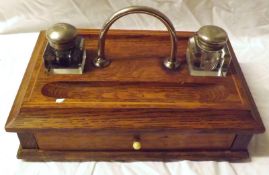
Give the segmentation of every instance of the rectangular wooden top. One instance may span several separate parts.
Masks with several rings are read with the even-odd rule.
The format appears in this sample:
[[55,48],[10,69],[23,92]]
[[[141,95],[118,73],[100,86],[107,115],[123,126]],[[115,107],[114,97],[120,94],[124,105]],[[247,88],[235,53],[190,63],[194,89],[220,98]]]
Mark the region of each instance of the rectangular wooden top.
[[138,31],[118,30],[110,31],[107,38],[105,53],[106,57],[112,61],[111,65],[102,69],[93,67],[91,61],[96,55],[99,30],[80,30],[80,34],[85,38],[85,47],[87,51],[87,61],[84,75],[49,75],[45,71],[42,59],[43,53],[47,43],[44,32],[41,32],[18,94],[6,126],[7,131],[59,129],[89,129],[93,130],[114,129],[124,129],[128,130],[143,129],[164,129],[204,132],[212,130],[224,132],[262,132],[264,128],[255,105],[245,81],[234,53],[230,70],[227,77],[198,77],[190,76],[185,58],[187,43],[188,38],[194,34],[190,32],[178,32],[178,57],[181,61],[182,65],[178,71],[167,71],[162,65],[162,60],[169,55],[170,49],[169,37],[167,32],[153,31]]

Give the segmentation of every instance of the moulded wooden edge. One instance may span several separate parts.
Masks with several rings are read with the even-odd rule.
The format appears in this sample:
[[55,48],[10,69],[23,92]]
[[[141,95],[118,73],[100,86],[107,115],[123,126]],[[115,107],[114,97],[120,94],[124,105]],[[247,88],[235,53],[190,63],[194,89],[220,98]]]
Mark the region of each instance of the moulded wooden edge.
[[247,150],[239,150],[233,151],[227,150],[205,151],[207,150],[200,151],[196,151],[192,150],[188,151],[184,150],[180,151],[112,151],[54,151],[50,151],[35,149],[23,149],[20,147],[18,151],[17,158],[26,160],[27,161],[165,161],[188,160],[192,160],[197,161],[201,160],[206,161],[204,160],[225,161],[249,161],[249,154]]
[[[246,80],[243,73],[237,58],[233,49],[230,49],[231,55],[233,59],[232,60],[233,63],[237,73],[238,73],[241,79],[240,78],[241,84],[242,84],[244,88],[242,90],[245,94],[246,92],[246,97],[247,97],[249,102],[252,107],[251,106],[251,111],[252,115],[255,120],[256,124],[257,125],[259,129],[259,133],[264,133],[266,129],[263,123],[257,107],[255,102],[253,98],[249,88]],[[229,40],[228,43],[229,48],[233,48],[231,43]]]
[[22,80],[18,91],[12,107],[5,125],[5,129],[11,123],[13,123],[20,111],[21,106],[25,95],[27,91],[29,83],[30,82],[33,75],[33,71],[36,66],[37,59],[34,59],[40,50],[42,46],[43,45],[37,44],[44,39],[45,35],[41,33],[40,33],[37,39],[37,41],[33,50],[32,53],[31,57],[29,61],[26,69]]
[[[80,117],[63,117],[55,118],[51,113],[51,117],[33,117],[36,115],[23,117],[18,117],[10,122],[6,124],[5,128],[7,132],[23,132],[32,133],[42,131],[42,132],[51,131],[72,131],[74,130],[84,132],[100,132],[98,131],[107,132],[124,131],[124,132],[147,131],[162,131],[164,130],[174,132],[202,133],[227,133],[248,134],[252,134],[264,132],[262,127],[261,129],[259,123],[254,120],[250,117],[242,117],[236,120],[235,124],[231,124],[229,123],[225,124],[218,118],[214,119],[209,119],[199,122],[204,125],[205,123],[210,122],[211,124],[205,127],[201,127],[198,120],[196,127],[191,127],[187,128],[183,125],[179,127],[172,126],[170,122],[164,122],[171,118],[160,118],[164,124],[148,123],[151,127],[146,127],[147,120],[142,123],[146,126],[132,127],[134,123],[141,123],[141,120],[136,120],[136,117],[130,118],[120,118],[116,121],[126,121],[124,126],[119,122],[114,122],[113,126],[105,122],[100,128],[100,125],[95,125],[97,119],[100,121],[104,121],[108,118],[101,117],[103,116],[96,115],[96,119],[86,121],[81,119]],[[147,117],[147,118],[152,120],[156,119],[155,116]],[[231,117],[229,121],[233,121]],[[126,114],[124,115],[130,115],[130,113]],[[77,121],[83,121],[83,124],[81,125],[82,122]],[[201,113],[196,115],[202,115]],[[109,115],[112,116],[112,113]],[[250,114],[250,110],[248,113]],[[181,122],[178,120],[180,124]]]

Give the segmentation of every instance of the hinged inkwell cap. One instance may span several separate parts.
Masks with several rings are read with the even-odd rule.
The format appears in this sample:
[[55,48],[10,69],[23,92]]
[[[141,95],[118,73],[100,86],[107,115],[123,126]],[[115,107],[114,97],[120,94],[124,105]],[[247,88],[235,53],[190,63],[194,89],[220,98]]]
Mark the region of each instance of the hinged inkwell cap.
[[205,26],[204,26],[199,29],[196,35],[197,37],[197,43],[200,48],[205,50],[208,51],[217,51],[222,49],[225,45],[228,39],[227,33],[221,28],[217,26],[209,25]]
[[78,35],[77,29],[73,26],[69,24],[65,23],[57,23],[51,27],[46,31],[46,35],[48,42],[48,44],[46,48],[43,56],[46,70],[51,73],[58,74],[82,74],[84,68],[86,56],[86,52],[84,48],[84,39]]
[[65,23],[58,23],[54,25],[46,31],[46,36],[49,42],[50,46],[57,50],[63,50],[70,49],[74,47],[75,47],[75,39],[77,35],[77,31],[75,27],[69,24]]
[[228,37],[227,33],[221,28],[217,26],[211,25],[207,25],[200,28],[194,35],[194,36],[189,39],[187,51],[187,58],[190,74],[194,76],[226,76],[231,58],[227,45]]

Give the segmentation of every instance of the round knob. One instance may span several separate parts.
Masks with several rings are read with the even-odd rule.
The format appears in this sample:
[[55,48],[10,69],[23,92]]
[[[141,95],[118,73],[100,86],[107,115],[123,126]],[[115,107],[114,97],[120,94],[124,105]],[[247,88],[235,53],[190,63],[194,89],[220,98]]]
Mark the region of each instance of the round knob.
[[133,144],[133,149],[136,150],[140,150],[142,147],[141,143],[138,141],[134,141]]
[[197,43],[199,47],[205,50],[210,51],[217,51],[223,48],[226,43],[228,39],[227,33],[221,28],[217,26],[211,25],[207,25],[200,28],[197,33]]
[[57,50],[64,50],[73,48],[75,45],[75,39],[77,35],[77,31],[75,27],[69,24],[65,23],[58,23],[50,27],[46,32],[46,36],[49,42],[50,46]]

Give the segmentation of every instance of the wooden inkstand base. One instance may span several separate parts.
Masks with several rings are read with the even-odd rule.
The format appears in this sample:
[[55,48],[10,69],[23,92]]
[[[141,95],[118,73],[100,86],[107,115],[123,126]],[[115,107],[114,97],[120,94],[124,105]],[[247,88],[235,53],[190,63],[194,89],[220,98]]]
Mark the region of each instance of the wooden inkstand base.
[[46,73],[42,60],[43,52],[47,44],[45,33],[41,32],[23,80],[6,125],[7,132],[17,132],[21,144],[18,154],[18,158],[29,160],[63,161],[80,160],[123,160],[127,161],[140,160],[178,160],[182,159],[195,160],[228,160],[232,161],[248,158],[247,145],[254,134],[264,132],[264,127],[230,43],[228,46],[232,54],[232,60],[227,77],[196,77],[190,75],[185,57],[188,39],[194,34],[190,32],[177,32],[178,42],[178,56],[182,65],[177,71],[169,71],[164,68],[162,63],[163,59],[169,55],[170,47],[168,32],[150,31],[113,30],[108,33],[106,44],[106,57],[113,61],[108,67],[101,69],[95,68],[91,62],[96,56],[99,30],[79,30],[79,34],[85,38],[85,47],[87,51],[87,57],[84,74],[80,75],[55,75]]

